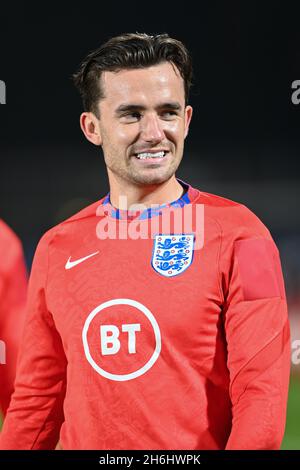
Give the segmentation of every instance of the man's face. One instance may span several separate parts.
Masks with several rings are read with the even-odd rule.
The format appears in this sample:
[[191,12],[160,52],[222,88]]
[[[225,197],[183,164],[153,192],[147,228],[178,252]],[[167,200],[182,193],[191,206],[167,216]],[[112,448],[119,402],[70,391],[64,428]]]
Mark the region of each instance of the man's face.
[[183,156],[184,140],[187,134],[193,108],[185,105],[184,83],[177,69],[169,63],[165,62],[158,65],[142,69],[124,70],[117,72],[104,72],[101,78],[105,97],[99,102],[99,110],[100,118],[97,124],[108,172],[113,174],[115,180],[126,184],[145,185],[160,184],[170,179],[176,171]]

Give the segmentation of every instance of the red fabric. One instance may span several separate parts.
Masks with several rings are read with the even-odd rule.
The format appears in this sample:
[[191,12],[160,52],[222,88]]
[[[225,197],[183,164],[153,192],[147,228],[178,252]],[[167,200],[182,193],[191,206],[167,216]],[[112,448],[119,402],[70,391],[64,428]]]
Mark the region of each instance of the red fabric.
[[281,286],[281,273],[279,264],[276,261],[278,257],[277,250],[271,240],[263,239],[254,239],[240,240],[235,242],[235,251],[237,258],[239,267],[241,286],[244,296],[244,300],[252,300],[266,298],[279,297],[284,295]]
[[[246,246],[255,258],[256,273],[261,275],[270,252],[277,252],[274,243],[265,226],[245,207],[222,198],[194,190],[190,205],[193,222],[193,234],[200,239],[204,232],[204,247],[193,252],[193,260],[186,270],[173,277],[165,277],[152,268],[153,241],[150,237],[125,239],[124,234],[147,233],[149,220],[113,220],[114,226],[122,239],[99,239],[112,219],[95,203],[50,231],[42,238],[37,249],[30,278],[28,312],[16,383],[16,388],[0,440],[1,449],[53,449],[59,438],[64,449],[279,449],[284,430],[290,361],[289,338],[285,295],[276,296],[274,271],[282,275],[271,261],[266,272],[267,288],[253,287],[254,275],[243,274]],[[131,374],[146,365],[156,351],[156,359],[149,368],[137,377],[117,381],[116,376]],[[114,304],[115,299],[131,300],[142,306],[149,316],[131,304]],[[197,225],[198,204],[204,204],[204,224]],[[161,348],[157,347],[154,324],[161,334]],[[109,330],[111,344],[104,341],[102,336],[105,329]],[[131,339],[126,331],[128,325],[134,326],[135,332]],[[116,350],[105,353],[105,346],[113,344]],[[266,257],[256,255],[257,247]],[[173,212],[184,211],[183,207],[176,207]],[[92,255],[75,265],[71,264]],[[162,210],[165,216],[170,208]]]
[[0,220],[0,339],[5,346],[3,352],[5,352],[4,364],[0,364],[0,407],[3,414],[5,415],[9,404],[13,388],[16,371],[16,364],[19,344],[22,332],[24,319],[27,284],[27,274],[21,244],[18,238],[4,222]]

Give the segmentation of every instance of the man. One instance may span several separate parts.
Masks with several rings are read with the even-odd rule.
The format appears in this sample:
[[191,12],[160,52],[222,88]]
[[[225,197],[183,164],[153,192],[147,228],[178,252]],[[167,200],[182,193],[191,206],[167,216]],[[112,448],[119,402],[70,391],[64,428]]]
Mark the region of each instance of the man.
[[17,356],[24,319],[27,284],[27,276],[22,247],[20,241],[13,231],[0,219],[0,415],[5,416],[10,400],[13,389],[15,377]]
[[[192,72],[189,55],[182,43],[165,35],[126,34],[110,40],[86,58],[75,76],[75,82],[81,93],[85,110],[80,119],[81,127],[87,139],[103,149],[110,187],[109,194],[45,234],[37,248],[30,281],[27,324],[14,394],[1,440],[1,449],[53,449],[59,437],[62,449],[279,449],[284,430],[290,359],[288,318],[278,252],[267,229],[247,208],[229,200],[199,191],[174,176],[180,162],[192,115],[188,94]],[[183,213],[186,225],[178,227]]]

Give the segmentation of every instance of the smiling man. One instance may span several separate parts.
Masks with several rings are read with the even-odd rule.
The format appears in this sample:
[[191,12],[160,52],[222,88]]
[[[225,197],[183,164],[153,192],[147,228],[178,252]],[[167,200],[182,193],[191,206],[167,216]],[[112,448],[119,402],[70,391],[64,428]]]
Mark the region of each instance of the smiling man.
[[[126,195],[128,205],[142,203],[146,205],[173,201],[179,198],[183,192],[182,185],[175,179],[175,173],[182,159],[184,142],[192,115],[192,107],[186,104],[185,83],[178,69],[171,61],[161,61],[157,64],[152,57],[147,67],[104,70],[101,75],[100,103],[93,112],[84,112],[81,117],[81,127],[88,140],[95,144],[102,146],[109,179],[111,203],[118,208],[119,196]],[[188,61],[181,66],[188,68],[181,72],[186,74],[187,87],[189,86],[191,70]],[[75,81],[81,90],[82,77],[79,73]],[[183,55],[185,50],[178,49]],[[178,56],[177,60],[185,60]],[[92,70],[90,73],[92,82]]]
[[[82,130],[89,141],[102,148],[111,190],[103,198],[46,233],[38,245],[30,279],[27,320],[14,393],[1,438],[1,449],[52,449],[59,438],[63,449],[279,449],[284,430],[290,361],[289,330],[284,288],[278,251],[269,232],[254,214],[241,204],[203,192],[178,179],[175,174],[183,156],[184,145],[192,115],[192,108],[188,103],[192,72],[191,60],[184,44],[166,35],[125,34],[111,39],[86,57],[74,78],[81,95],[84,107],[80,120]],[[119,231],[104,231],[111,225],[117,226]]]

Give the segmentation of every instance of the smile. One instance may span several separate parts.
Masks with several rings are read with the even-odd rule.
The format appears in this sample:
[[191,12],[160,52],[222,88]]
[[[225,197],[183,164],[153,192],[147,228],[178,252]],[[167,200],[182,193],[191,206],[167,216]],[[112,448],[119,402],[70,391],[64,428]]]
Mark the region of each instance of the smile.
[[166,151],[160,151],[160,152],[153,153],[155,152],[147,152],[139,153],[134,155],[137,159],[142,160],[160,160],[164,158],[168,152]]

